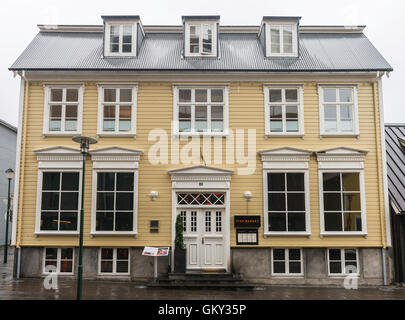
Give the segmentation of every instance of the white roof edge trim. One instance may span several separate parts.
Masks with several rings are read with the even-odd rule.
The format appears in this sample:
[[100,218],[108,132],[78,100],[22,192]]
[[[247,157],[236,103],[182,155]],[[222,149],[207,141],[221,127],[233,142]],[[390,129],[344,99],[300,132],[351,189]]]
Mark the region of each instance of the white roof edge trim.
[[[40,31],[41,32],[67,32],[65,33],[74,32],[84,32],[103,33],[104,30],[103,25],[61,25],[39,24],[37,25]],[[298,30],[302,33],[362,33],[366,26],[300,26]],[[144,33],[183,33],[183,26],[153,25],[148,26],[140,24]],[[258,33],[261,27],[262,26],[219,26],[219,33]]]

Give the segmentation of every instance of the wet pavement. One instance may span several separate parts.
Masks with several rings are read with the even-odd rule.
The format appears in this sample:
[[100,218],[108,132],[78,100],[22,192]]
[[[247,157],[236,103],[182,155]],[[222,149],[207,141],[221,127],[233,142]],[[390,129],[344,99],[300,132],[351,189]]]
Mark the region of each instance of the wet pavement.
[[[388,287],[360,288],[356,290],[347,290],[343,288],[335,288],[291,287],[258,286],[252,289],[235,288],[207,289],[177,289],[148,287],[131,282],[99,281],[83,281],[83,299],[94,300],[190,300],[308,300],[323,300],[327,299],[340,300],[405,300],[405,287]],[[1,262],[0,269],[0,300],[74,300],[76,296],[76,280],[58,279],[58,290],[48,290],[44,288],[44,279],[11,279],[11,262],[5,267]]]

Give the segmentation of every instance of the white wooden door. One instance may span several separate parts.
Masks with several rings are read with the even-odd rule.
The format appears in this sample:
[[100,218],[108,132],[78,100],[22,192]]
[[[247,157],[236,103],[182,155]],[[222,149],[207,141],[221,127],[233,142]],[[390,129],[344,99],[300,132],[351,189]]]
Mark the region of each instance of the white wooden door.
[[183,219],[183,235],[187,250],[187,269],[191,270],[212,269],[226,269],[225,247],[224,212],[222,209],[181,209],[179,212]]

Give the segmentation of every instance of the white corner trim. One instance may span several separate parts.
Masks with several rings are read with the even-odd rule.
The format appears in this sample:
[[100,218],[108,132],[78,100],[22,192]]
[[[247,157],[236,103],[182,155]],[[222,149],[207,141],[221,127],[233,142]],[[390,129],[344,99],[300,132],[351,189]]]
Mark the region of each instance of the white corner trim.
[[22,76],[20,79],[19,111],[18,114],[18,120],[17,143],[16,153],[15,168],[14,190],[13,209],[13,220],[11,233],[11,245],[16,245],[17,232],[18,216],[19,189],[20,183],[20,175],[21,157],[22,141],[23,119],[24,106],[25,86],[26,82]]

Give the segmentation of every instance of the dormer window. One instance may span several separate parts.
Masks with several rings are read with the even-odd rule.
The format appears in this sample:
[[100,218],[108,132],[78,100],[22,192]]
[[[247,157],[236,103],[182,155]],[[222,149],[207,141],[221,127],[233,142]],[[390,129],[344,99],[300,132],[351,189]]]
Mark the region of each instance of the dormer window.
[[300,17],[264,17],[259,36],[265,42],[264,46],[267,57],[298,57],[298,26]]
[[185,32],[185,44],[184,48],[185,56],[217,56],[217,34],[219,17],[207,16],[209,17],[183,17],[184,28]]
[[[142,41],[144,35],[142,29],[139,18],[139,16],[103,16],[105,28],[104,29],[104,56],[109,57],[132,57],[137,55],[137,51],[140,44],[138,41]],[[137,33],[141,33],[139,38]]]

